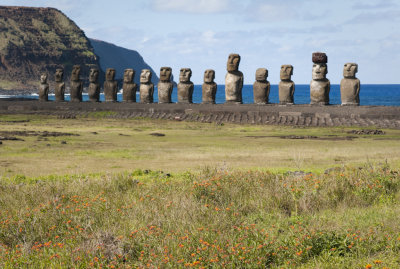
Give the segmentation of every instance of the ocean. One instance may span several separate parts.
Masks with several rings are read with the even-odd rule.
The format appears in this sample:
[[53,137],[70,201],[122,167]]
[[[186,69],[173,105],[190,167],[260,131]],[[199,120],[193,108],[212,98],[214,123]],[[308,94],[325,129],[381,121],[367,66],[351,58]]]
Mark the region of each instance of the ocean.
[[[362,84],[360,92],[360,105],[379,106],[400,106],[400,84]],[[295,104],[310,104],[310,92],[309,85],[296,85],[294,97]],[[243,99],[243,103],[249,104],[253,103],[253,89],[252,85],[244,85],[242,93]],[[331,85],[330,96],[330,104],[340,104],[340,85]],[[278,90],[278,85],[271,85],[269,100],[270,103],[279,103]],[[194,85],[193,102],[196,103],[201,103],[202,99],[202,90],[201,85]],[[217,103],[225,103],[225,98],[224,85],[218,85],[216,100]],[[11,96],[14,97],[21,97],[25,98],[38,99],[37,93],[32,95]],[[172,94],[172,101],[177,103],[177,90],[175,87]],[[154,102],[157,102],[157,87],[155,87]],[[83,101],[87,101],[89,99],[87,94],[83,94]],[[122,101],[122,93],[118,93],[118,101]],[[54,95],[49,94],[49,100],[54,100]],[[69,94],[64,97],[68,102],[69,98]],[[104,101],[104,97],[101,93],[101,101]],[[0,98],[12,97],[3,95]],[[137,101],[139,101],[139,93],[137,93]]]

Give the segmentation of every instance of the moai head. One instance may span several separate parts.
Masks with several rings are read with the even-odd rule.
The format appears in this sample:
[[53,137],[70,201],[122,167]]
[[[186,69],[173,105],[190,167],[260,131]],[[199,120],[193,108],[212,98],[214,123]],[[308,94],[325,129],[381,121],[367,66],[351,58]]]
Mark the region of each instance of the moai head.
[[215,76],[215,71],[211,69],[207,69],[206,71],[205,69],[204,78],[204,82],[206,83],[210,83],[214,82]]
[[72,70],[71,77],[71,81],[79,81],[80,77],[80,65],[74,65]]
[[93,69],[90,69],[89,78],[89,82],[93,83],[97,83],[99,74],[99,70],[95,68],[91,68]]
[[42,84],[46,84],[47,82],[47,75],[48,74],[44,73],[40,76],[40,83]]
[[281,66],[280,75],[280,79],[283,81],[287,81],[291,80],[291,76],[293,75],[293,66],[291,65],[283,65]]
[[58,68],[57,70],[56,68],[55,77],[55,81],[58,82],[62,82],[63,78],[64,70],[60,68]]
[[312,55],[313,66],[312,71],[312,79],[315,80],[321,80],[326,79],[326,75],[328,72],[327,66],[328,58],[326,54],[321,52],[314,52]]
[[107,68],[106,71],[106,81],[114,81],[115,75],[115,69],[113,68]]
[[347,63],[344,65],[343,74],[344,78],[355,78],[356,73],[358,72],[358,64],[354,63]]
[[171,78],[172,70],[170,67],[161,67],[160,72],[160,80],[165,82],[169,82]]
[[228,58],[227,65],[227,71],[229,72],[238,71],[238,69],[240,61],[240,55],[238,54],[230,54]]
[[268,70],[264,68],[259,68],[256,70],[255,79],[258,81],[266,81],[266,80],[268,76]]
[[322,63],[315,63],[313,64],[312,73],[312,79],[315,80],[321,80],[326,79],[326,74],[328,73],[328,69],[326,64]]
[[140,78],[140,83],[150,83],[151,81],[152,74],[150,70],[148,69],[144,69],[141,71]]
[[182,68],[180,71],[180,82],[190,82],[190,79],[192,75],[192,72],[190,68]]
[[126,69],[125,68],[124,75],[123,79],[124,83],[132,83],[133,80],[135,75],[135,71],[132,69]]

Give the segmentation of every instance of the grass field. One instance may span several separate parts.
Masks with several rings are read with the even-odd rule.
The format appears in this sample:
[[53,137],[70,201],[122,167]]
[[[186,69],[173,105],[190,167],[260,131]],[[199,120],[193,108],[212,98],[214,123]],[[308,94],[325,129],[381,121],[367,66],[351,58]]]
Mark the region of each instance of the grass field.
[[[311,268],[400,268],[400,237],[400,130],[385,130],[381,135],[359,135],[349,132],[361,128],[299,128],[275,126],[222,125],[143,119],[108,119],[109,113],[94,113],[87,118],[59,119],[47,116],[20,115],[0,116],[0,136],[3,142],[0,146],[0,268],[7,268]],[[296,170],[309,171],[314,173],[289,173]]]
[[[58,119],[46,116],[0,116],[0,136],[12,136],[20,138],[25,141],[4,141],[0,148],[0,173],[7,176],[18,175],[34,176],[54,174],[58,175],[103,172],[120,172],[138,169],[162,170],[168,172],[200,171],[205,167],[222,167],[232,169],[267,169],[271,171],[282,171],[306,169],[310,171],[321,172],[328,168],[362,164],[366,162],[387,162],[395,167],[400,165],[400,130],[385,130],[385,135],[356,135],[347,133],[357,128],[300,128],[276,126],[262,126],[220,125],[205,123],[181,122],[161,120],[135,119],[113,119],[103,118],[110,113],[96,112],[87,118],[73,119]],[[39,136],[43,131],[73,134],[72,136]],[[304,139],[283,139],[279,136],[312,136],[318,138]],[[151,133],[160,133],[166,136],[155,136]],[[356,137],[351,140],[346,140],[349,136]],[[11,134],[17,131],[24,135]]]

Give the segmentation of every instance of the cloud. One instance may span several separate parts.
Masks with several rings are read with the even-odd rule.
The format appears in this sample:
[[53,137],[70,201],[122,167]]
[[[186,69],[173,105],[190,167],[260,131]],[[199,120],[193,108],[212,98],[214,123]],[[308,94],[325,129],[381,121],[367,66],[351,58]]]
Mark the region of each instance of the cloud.
[[355,4],[352,6],[353,10],[362,9],[369,10],[374,9],[392,8],[398,6],[392,2],[394,1],[386,0],[382,0],[377,3],[373,3],[371,4],[363,2],[359,2]]
[[347,21],[346,23],[361,24],[369,24],[378,22],[382,21],[387,22],[389,21],[387,20],[396,21],[400,20],[400,10],[387,10],[389,11],[369,12],[363,12],[357,15],[353,18]]
[[230,0],[221,0],[215,1],[217,0],[152,0],[152,6],[155,10],[160,11],[182,12],[189,13],[215,13],[227,11],[231,5]]
[[272,2],[254,1],[253,3],[249,4],[245,11],[246,15],[248,21],[265,22],[271,22],[297,19],[299,15],[296,10],[296,3],[280,2]]

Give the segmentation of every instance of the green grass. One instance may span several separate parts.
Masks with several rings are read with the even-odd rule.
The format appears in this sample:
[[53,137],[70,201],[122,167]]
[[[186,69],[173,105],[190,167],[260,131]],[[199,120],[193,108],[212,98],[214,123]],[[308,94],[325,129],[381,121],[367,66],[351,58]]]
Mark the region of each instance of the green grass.
[[[91,112],[87,117],[75,119],[59,119],[48,116],[20,115],[0,115],[0,131],[46,131],[78,134],[80,136],[64,136],[41,138],[37,136],[18,136],[26,141],[4,141],[0,148],[0,174],[8,176],[23,174],[30,176],[90,173],[99,172],[120,172],[132,169],[142,169],[163,170],[167,172],[200,171],[206,166],[219,167],[226,167],[230,169],[256,169],[280,172],[291,170],[303,170],[321,172],[328,168],[349,165],[360,165],[366,162],[386,162],[397,168],[400,163],[400,130],[384,130],[386,135],[351,135],[358,138],[351,140],[279,139],[279,135],[316,136],[327,138],[349,136],[348,131],[356,128],[297,128],[285,126],[267,126],[226,124],[222,126],[217,124],[141,119],[112,119],[113,112]],[[151,133],[164,133],[163,137],[152,136]],[[63,140],[68,144],[60,144]]]
[[209,168],[197,173],[188,172],[169,175],[160,172],[139,170],[115,174],[91,174],[76,176],[52,176],[32,178],[21,176],[2,178],[0,185],[0,267],[5,268],[27,267],[34,268],[56,267],[71,268],[101,267],[106,268],[174,268],[189,267],[222,268],[364,268],[369,264],[376,268],[398,268],[400,264],[399,190],[400,186],[399,169],[390,169],[387,165],[377,166],[367,164],[360,168],[346,167],[343,171],[326,174],[297,177],[258,171],[230,171]]
[[[352,140],[327,140],[283,139],[278,136],[317,136],[321,138],[341,138],[349,136],[348,131],[361,128],[301,128],[274,126],[215,124],[142,119],[113,119],[113,112],[95,112],[77,119],[60,119],[50,116],[24,115],[0,115],[0,136],[15,136],[25,141],[4,140],[0,148],[0,268],[304,268],[400,268],[400,234],[400,130],[385,130],[385,135],[350,135],[357,137]],[[75,136],[40,136],[44,131],[75,134]],[[295,175],[287,171],[310,171],[314,174]],[[166,136],[152,136],[161,132]],[[326,168],[337,167],[325,173]]]

